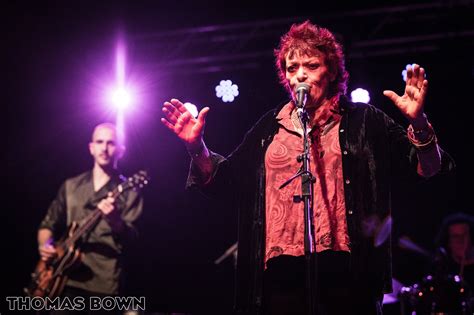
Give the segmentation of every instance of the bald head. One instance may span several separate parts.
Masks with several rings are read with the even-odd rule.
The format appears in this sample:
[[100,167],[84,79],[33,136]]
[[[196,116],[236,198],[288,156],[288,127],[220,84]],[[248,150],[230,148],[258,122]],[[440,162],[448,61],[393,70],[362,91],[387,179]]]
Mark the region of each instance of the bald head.
[[93,142],[94,138],[97,134],[97,133],[101,131],[101,129],[107,129],[114,133],[116,135],[117,133],[117,129],[115,125],[115,124],[106,122],[108,123],[102,123],[97,125],[94,129],[92,135],[92,140]]

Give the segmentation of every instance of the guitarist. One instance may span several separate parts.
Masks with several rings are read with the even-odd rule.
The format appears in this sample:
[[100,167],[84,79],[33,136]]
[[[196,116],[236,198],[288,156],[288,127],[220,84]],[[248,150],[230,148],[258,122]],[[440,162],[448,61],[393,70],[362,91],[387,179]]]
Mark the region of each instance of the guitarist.
[[124,178],[117,172],[117,162],[123,155],[125,148],[119,141],[117,128],[112,123],[102,123],[95,127],[89,147],[90,154],[93,158],[94,164],[92,169],[77,176],[66,180],[61,187],[56,197],[52,202],[38,230],[38,238],[39,252],[42,260],[49,261],[57,255],[54,244],[66,231],[68,225],[74,221],[78,222],[97,208],[102,212],[102,217],[89,233],[85,234],[80,241],[81,261],[77,267],[70,270],[63,295],[71,298],[75,296],[103,296],[120,294],[122,269],[122,259],[124,247],[138,235],[134,225],[142,212],[143,199],[135,190],[127,190],[114,199],[110,193]]

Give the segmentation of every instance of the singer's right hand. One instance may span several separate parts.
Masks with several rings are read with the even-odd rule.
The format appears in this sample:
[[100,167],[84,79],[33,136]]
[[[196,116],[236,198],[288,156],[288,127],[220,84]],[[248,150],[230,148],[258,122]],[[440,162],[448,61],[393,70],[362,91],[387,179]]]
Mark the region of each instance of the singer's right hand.
[[176,99],[171,99],[170,102],[165,102],[162,108],[165,118],[161,118],[161,122],[179,137],[185,144],[189,148],[195,146],[197,147],[201,145],[203,137],[206,116],[209,111],[209,107],[203,108],[199,113],[197,118],[194,118],[190,112],[186,108],[183,103]]
[[46,244],[39,247],[39,253],[41,257],[42,260],[47,262],[54,258],[57,254],[57,252],[54,246],[50,244]]

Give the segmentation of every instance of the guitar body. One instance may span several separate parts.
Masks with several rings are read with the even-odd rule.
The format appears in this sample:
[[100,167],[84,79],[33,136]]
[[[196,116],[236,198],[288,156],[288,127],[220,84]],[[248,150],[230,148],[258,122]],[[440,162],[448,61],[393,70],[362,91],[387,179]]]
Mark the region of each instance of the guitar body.
[[67,237],[59,242],[56,247],[57,255],[58,256],[48,263],[41,259],[37,264],[35,270],[32,274],[32,279],[29,286],[24,289],[25,293],[30,296],[46,297],[53,298],[59,296],[62,292],[68,277],[69,271],[79,264],[81,253],[75,243],[68,247],[63,246],[65,243],[65,239],[70,236],[77,230],[78,226],[77,222],[72,222],[68,230]]

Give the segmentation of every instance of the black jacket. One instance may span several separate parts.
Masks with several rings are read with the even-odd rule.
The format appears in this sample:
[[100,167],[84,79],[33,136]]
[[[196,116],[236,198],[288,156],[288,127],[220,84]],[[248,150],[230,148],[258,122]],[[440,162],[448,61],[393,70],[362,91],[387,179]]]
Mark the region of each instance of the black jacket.
[[[341,98],[340,109],[343,114],[339,129],[344,181],[349,180],[349,184],[345,184],[345,194],[346,214],[351,252],[351,269],[355,277],[363,277],[364,281],[370,281],[375,294],[380,295],[391,290],[391,252],[390,237],[385,238],[385,242],[376,245],[374,237],[378,231],[370,229],[370,226],[380,226],[390,218],[391,185],[394,179],[403,180],[416,178],[417,156],[414,148],[407,139],[406,130],[377,108],[363,103],[351,103]],[[264,268],[265,232],[265,178],[264,155],[279,127],[276,117],[281,107],[266,113],[246,135],[241,144],[226,158],[212,152],[211,155],[215,168],[211,182],[204,186],[200,182],[199,172],[192,162],[187,184],[188,187],[199,187],[204,193],[212,195],[216,193],[223,194],[233,202],[225,202],[236,208],[239,214],[238,256],[236,278],[236,311],[248,313],[257,313],[262,303],[262,277]],[[447,154],[441,152],[444,171],[455,166]]]

